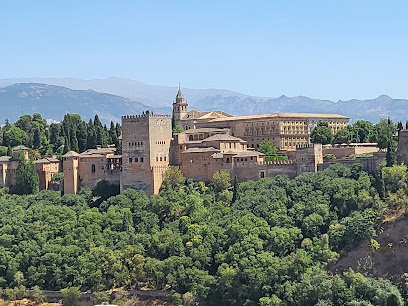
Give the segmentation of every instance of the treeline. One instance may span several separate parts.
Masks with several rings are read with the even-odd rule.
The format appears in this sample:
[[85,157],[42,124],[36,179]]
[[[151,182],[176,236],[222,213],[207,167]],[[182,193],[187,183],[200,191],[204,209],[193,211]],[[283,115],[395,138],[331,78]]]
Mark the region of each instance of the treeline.
[[335,276],[327,271],[326,266],[338,258],[340,250],[351,248],[376,233],[376,225],[386,213],[407,203],[408,183],[406,166],[385,167],[373,177],[364,172],[359,164],[349,167],[337,164],[324,171],[304,174],[292,180],[284,176],[230,185],[229,176],[225,171],[217,172],[210,185],[185,179],[177,168],[172,167],[165,173],[163,186],[159,194],[148,197],[144,192],[129,189],[122,193],[97,202],[89,189],[82,189],[78,195],[63,195],[50,191],[42,191],[34,195],[22,196],[8,194],[6,189],[0,192],[0,287],[7,288],[22,287],[55,290],[77,286],[82,290],[102,291],[120,287],[133,288],[170,289],[175,305],[307,305],[404,305],[404,301],[398,289],[387,280],[370,278],[351,270]]
[[[393,166],[396,162],[396,153],[398,142],[398,132],[403,129],[402,121],[396,124],[389,119],[383,119],[377,124],[370,123],[372,122],[360,120],[351,125],[337,131],[337,132],[334,136],[327,122],[321,120],[312,132],[310,138],[312,143],[330,144],[369,143],[377,143],[379,148],[383,149],[387,149],[387,166]],[[408,120],[405,127],[408,128]]]
[[355,143],[378,143],[379,148],[387,148],[389,141],[397,134],[395,133],[403,128],[401,121],[397,125],[389,119],[382,119],[378,124],[374,124],[368,121],[360,120],[342,129],[338,130],[334,136],[327,122],[323,121],[320,121],[317,126],[312,132],[311,137],[311,141],[314,143],[330,144]]
[[24,145],[36,151],[42,155],[63,154],[71,150],[80,153],[88,149],[113,145],[117,148],[119,153],[121,149],[120,146],[119,137],[121,134],[121,128],[119,123],[114,124],[111,120],[109,128],[101,123],[98,115],[86,122],[82,120],[80,116],[75,114],[66,114],[61,122],[48,124],[38,113],[31,115],[23,115],[13,124],[6,120],[5,124],[0,129],[0,156],[11,155],[12,148],[19,145]]

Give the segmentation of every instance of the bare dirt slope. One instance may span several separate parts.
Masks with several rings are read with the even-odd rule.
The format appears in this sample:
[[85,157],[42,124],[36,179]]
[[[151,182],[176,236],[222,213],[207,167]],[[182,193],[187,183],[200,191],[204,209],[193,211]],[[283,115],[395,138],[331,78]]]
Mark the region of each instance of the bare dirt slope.
[[408,291],[408,214],[398,219],[383,223],[378,236],[373,238],[380,244],[380,248],[376,250],[372,250],[370,246],[370,238],[349,252],[342,253],[338,261],[329,268],[334,272],[341,272],[347,270],[351,267],[354,270],[369,276],[388,278],[394,282],[400,284]]

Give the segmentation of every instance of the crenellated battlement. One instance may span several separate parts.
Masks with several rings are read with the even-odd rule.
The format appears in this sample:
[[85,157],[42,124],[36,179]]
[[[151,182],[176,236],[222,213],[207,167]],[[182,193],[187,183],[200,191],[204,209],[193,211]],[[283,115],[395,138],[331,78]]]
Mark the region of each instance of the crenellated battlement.
[[284,161],[280,161],[260,162],[251,162],[253,163],[243,162],[235,163],[235,166],[238,167],[262,167],[285,166],[291,166],[297,163],[296,162],[295,160],[286,160]]
[[156,166],[151,166],[151,171],[154,171],[152,172],[158,173],[166,171],[169,167],[168,165],[154,165]]
[[128,121],[130,122],[134,120],[135,119],[142,119],[155,118],[160,119],[160,118],[164,119],[171,118],[171,115],[154,114],[148,113],[150,114],[132,115],[126,115],[122,116],[122,121]]
[[296,150],[309,148],[313,148],[314,146],[314,144],[312,143],[310,144],[308,144],[296,145]]

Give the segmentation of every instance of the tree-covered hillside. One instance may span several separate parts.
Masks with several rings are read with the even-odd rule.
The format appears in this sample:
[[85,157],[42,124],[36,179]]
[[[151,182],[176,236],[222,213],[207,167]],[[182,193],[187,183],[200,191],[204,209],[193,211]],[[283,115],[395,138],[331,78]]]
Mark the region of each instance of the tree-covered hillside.
[[119,123],[114,124],[111,120],[110,126],[102,125],[98,115],[94,115],[94,120],[90,119],[86,123],[78,114],[66,114],[61,122],[55,123],[47,124],[46,120],[42,118],[41,114],[36,113],[32,115],[23,115],[14,123],[10,123],[7,119],[4,125],[0,129],[0,156],[7,155],[11,155],[12,148],[19,145],[25,145],[34,151],[36,155],[47,155],[56,154],[61,155],[72,150],[80,153],[86,150],[110,145],[114,145],[119,153],[121,151],[119,137],[121,134],[121,127]]
[[135,288],[167,289],[173,293],[174,304],[202,305],[405,305],[398,288],[385,279],[373,279],[351,270],[339,275],[328,273],[326,266],[337,259],[341,250],[348,249],[367,238],[374,237],[378,221],[406,202],[408,189],[406,166],[396,166],[382,169],[382,175],[371,176],[361,170],[360,164],[349,168],[342,165],[335,165],[322,172],[305,174],[291,180],[284,176],[230,185],[226,173],[217,173],[212,184],[207,186],[200,182],[185,181],[176,168],[170,168],[160,193],[149,198],[142,191],[130,190],[109,198],[96,206],[90,190],[83,189],[79,195],[61,195],[56,192],[46,191],[26,196],[10,195],[4,189],[0,194],[0,287],[24,286],[30,288],[37,285],[42,289],[56,290],[76,286],[83,290],[101,291],[116,287]]

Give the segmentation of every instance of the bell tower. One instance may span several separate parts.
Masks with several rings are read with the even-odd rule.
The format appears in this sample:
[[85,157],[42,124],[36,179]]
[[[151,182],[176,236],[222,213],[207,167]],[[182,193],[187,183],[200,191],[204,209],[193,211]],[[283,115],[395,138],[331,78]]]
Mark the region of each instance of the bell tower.
[[188,112],[188,103],[184,96],[182,92],[179,83],[179,89],[174,101],[173,102],[173,114],[176,124],[179,124],[181,119],[185,117]]

